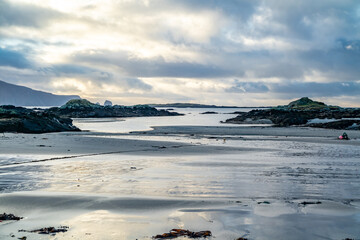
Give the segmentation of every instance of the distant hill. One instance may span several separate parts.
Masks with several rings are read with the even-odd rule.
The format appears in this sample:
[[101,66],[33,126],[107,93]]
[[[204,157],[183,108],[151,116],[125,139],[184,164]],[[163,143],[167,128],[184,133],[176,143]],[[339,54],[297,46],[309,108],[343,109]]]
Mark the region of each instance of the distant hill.
[[1,81],[0,82],[0,105],[28,106],[60,106],[64,104],[68,101],[72,99],[80,99],[80,97],[76,95],[56,95],[49,93],[35,90],[22,86],[11,84]]
[[276,108],[281,109],[285,109],[304,110],[320,110],[322,109],[327,110],[334,109],[338,109],[341,107],[326,105],[326,104],[322,102],[314,101],[307,97],[303,97],[299,99],[291,102],[287,105],[283,106],[279,106]]
[[223,106],[209,105],[203,104],[185,103],[170,103],[166,104],[148,104],[149,106],[156,107],[164,107],[169,108],[167,107],[184,108],[239,108],[236,106]]

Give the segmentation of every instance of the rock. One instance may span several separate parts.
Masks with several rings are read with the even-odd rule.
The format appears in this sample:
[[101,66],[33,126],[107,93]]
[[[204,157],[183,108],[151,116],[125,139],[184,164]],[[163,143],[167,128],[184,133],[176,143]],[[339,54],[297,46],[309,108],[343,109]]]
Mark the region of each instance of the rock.
[[253,110],[249,112],[240,113],[237,117],[224,121],[227,123],[239,123],[237,124],[245,123],[249,123],[249,119],[255,122],[260,120],[264,122],[269,119],[270,121],[277,126],[284,126],[297,125],[306,124],[311,117],[303,114],[297,111],[277,109],[268,109],[266,110]]
[[18,217],[13,214],[9,214],[3,213],[4,214],[0,214],[0,219],[1,221],[10,220],[15,220],[17,221],[22,219],[22,217]]
[[6,105],[4,106],[0,106],[0,132],[7,132],[30,133],[42,133],[51,132],[74,131],[80,131],[79,129],[72,125],[72,119],[64,117],[60,117],[52,113],[41,110],[34,110]]
[[113,105],[111,101],[107,100],[104,102],[104,106],[112,106]]
[[330,122],[324,123],[318,123],[310,124],[307,126],[320,128],[335,129],[354,130],[360,130],[360,120],[341,120],[337,121]]

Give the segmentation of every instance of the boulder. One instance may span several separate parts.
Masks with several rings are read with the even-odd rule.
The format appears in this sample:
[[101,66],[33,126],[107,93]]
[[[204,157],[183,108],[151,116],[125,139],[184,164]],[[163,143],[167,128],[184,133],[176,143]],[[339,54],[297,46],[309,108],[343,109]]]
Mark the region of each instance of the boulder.
[[112,106],[113,105],[111,101],[107,100],[104,102],[104,106]]

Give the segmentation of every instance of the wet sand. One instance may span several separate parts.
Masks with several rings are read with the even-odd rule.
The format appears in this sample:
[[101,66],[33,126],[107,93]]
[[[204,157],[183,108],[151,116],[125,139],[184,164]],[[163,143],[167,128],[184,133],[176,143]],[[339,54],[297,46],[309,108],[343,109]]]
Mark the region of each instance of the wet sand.
[[287,128],[278,129],[257,127],[249,128],[205,127],[178,126],[174,127],[156,127],[154,131],[125,134],[95,133],[15,134],[7,134],[0,138],[0,211],[24,217],[20,222],[0,222],[0,239],[13,239],[12,234],[18,237],[26,236],[30,239],[49,239],[49,236],[32,233],[18,232],[19,228],[31,230],[36,228],[65,225],[70,227],[68,232],[57,234],[54,239],[148,239],[155,235],[167,232],[173,228],[185,228],[192,231],[211,230],[214,236],[210,239],[232,240],[241,237],[252,239],[341,239],[349,238],[360,239],[360,164],[359,131],[347,131],[351,141],[335,140],[343,131],[317,129]]

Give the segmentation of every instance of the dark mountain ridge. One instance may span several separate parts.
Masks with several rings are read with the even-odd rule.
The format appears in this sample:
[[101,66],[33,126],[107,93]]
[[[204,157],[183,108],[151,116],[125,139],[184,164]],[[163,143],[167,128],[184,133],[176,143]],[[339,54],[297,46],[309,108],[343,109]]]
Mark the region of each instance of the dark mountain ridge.
[[34,90],[30,88],[22,86],[11,84],[0,80],[0,105],[28,106],[60,106],[64,104],[68,101],[72,99],[80,99],[80,97],[76,95],[57,95],[50,93]]

